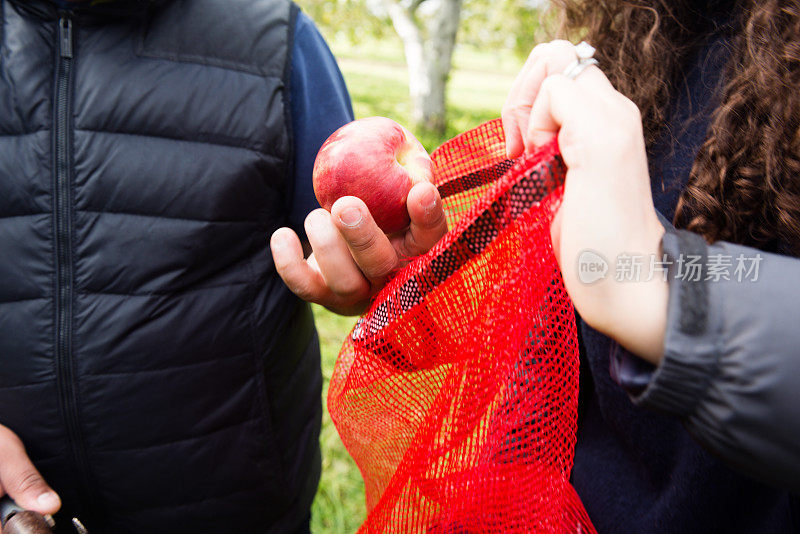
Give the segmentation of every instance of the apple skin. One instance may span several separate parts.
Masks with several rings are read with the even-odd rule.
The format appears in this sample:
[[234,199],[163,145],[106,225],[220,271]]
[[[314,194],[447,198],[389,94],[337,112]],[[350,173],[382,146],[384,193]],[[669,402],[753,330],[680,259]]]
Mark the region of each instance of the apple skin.
[[321,206],[329,211],[336,200],[344,196],[356,196],[364,202],[381,230],[387,234],[395,233],[409,227],[410,221],[406,204],[409,191],[417,183],[424,181],[433,182],[433,164],[424,147],[407,129],[390,119],[383,117],[371,117],[353,121],[334,132],[322,146],[316,158],[313,171],[313,186],[316,197]]

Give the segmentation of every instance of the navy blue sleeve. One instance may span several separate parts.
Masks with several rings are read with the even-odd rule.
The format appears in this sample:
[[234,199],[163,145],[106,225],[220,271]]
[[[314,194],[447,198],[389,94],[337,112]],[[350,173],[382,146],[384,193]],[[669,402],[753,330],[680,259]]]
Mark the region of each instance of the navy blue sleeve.
[[290,93],[290,106],[294,143],[294,180],[288,189],[290,206],[289,224],[304,238],[303,221],[308,213],[319,207],[313,192],[312,177],[313,166],[317,152],[329,135],[343,125],[353,120],[353,112],[348,91],[335,59],[323,38],[311,20],[305,14],[299,13],[296,24],[291,62]]
[[656,368],[655,366],[631,353],[617,343],[614,343],[610,360],[610,373],[613,380],[632,395],[640,395],[652,381]]

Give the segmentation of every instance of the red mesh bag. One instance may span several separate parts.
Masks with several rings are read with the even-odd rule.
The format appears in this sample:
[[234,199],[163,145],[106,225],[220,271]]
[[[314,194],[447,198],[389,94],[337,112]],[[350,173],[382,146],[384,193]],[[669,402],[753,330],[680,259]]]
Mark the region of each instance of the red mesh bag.
[[368,517],[360,532],[420,533],[595,532],[569,480],[576,437],[579,359],[574,311],[562,282],[549,237],[550,222],[561,200],[565,169],[554,144],[518,161],[507,160],[501,122],[493,121],[453,139],[433,153],[436,181],[444,200],[451,230],[433,250],[410,263],[377,296],[369,311],[359,320],[343,346],[331,380],[328,401],[330,414],[346,447],[358,464],[365,482]]

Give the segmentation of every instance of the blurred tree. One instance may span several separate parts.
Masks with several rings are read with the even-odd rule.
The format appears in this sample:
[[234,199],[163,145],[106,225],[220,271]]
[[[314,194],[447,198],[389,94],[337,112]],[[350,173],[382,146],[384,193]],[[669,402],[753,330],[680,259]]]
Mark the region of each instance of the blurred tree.
[[384,4],[395,29],[403,42],[407,66],[409,73],[409,86],[412,103],[412,118],[417,128],[441,134],[446,131],[446,87],[452,65],[452,59],[459,27],[462,0],[384,0]]
[[412,104],[412,117],[415,129],[442,135],[446,128],[446,86],[452,66],[453,54],[460,28],[460,41],[484,49],[502,48],[511,49],[523,58],[536,43],[551,37],[554,24],[552,10],[547,9],[548,0],[297,0],[328,36],[343,35],[354,43],[366,38],[384,38],[393,29],[402,41],[409,75],[409,87]]
[[463,0],[299,0],[299,3],[328,35],[344,35],[352,42],[357,42],[367,36],[384,37],[388,29],[393,27],[403,44],[409,76],[409,87],[412,104],[412,119],[415,129],[443,134],[446,128],[446,85],[450,73]]

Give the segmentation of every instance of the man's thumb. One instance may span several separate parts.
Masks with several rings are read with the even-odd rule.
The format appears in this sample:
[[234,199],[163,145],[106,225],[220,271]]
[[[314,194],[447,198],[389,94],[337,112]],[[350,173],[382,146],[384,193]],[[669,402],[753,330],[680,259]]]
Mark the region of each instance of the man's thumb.
[[20,507],[44,514],[53,514],[62,506],[59,496],[50,488],[28,458],[23,445],[19,438],[4,427],[0,433],[0,486]]

